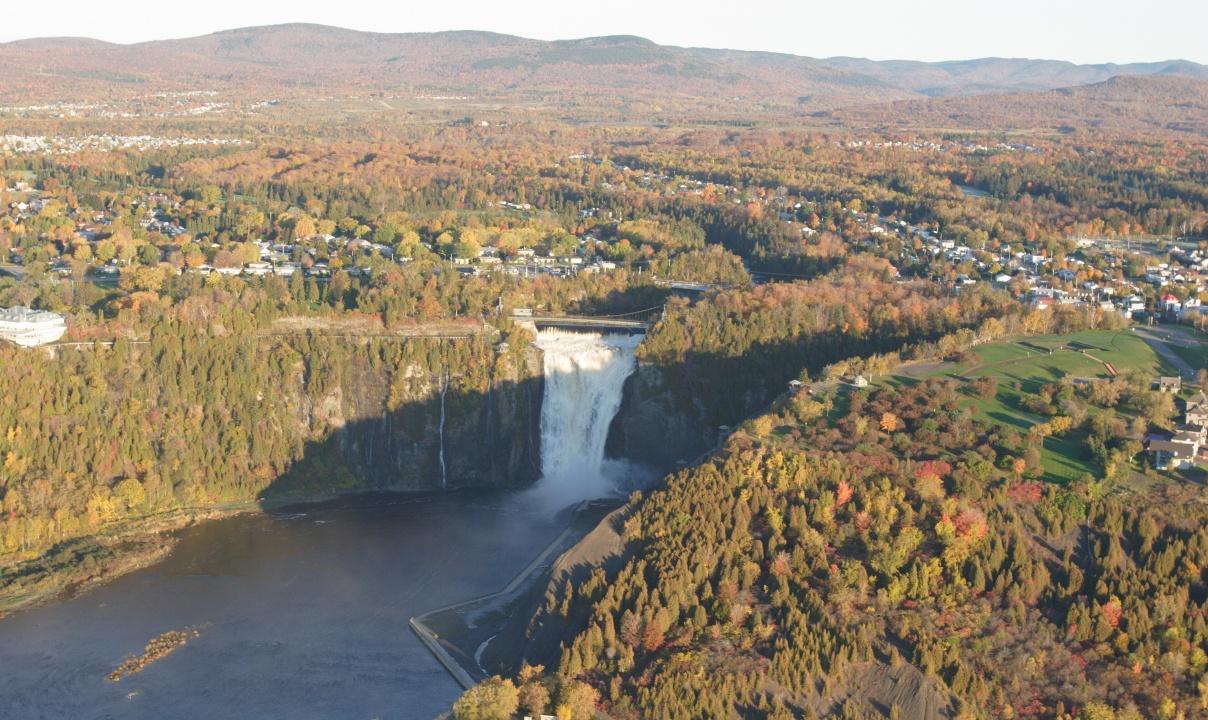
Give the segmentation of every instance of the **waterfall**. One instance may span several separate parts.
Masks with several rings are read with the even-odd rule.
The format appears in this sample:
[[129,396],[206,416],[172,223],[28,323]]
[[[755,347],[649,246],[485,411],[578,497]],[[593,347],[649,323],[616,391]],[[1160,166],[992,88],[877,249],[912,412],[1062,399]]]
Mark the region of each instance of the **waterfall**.
[[447,370],[441,377],[441,449],[440,453],[441,465],[441,489],[447,489],[449,485],[448,470],[445,465],[445,394],[448,393],[449,385],[449,378]]
[[614,485],[605,477],[604,453],[609,427],[621,404],[624,381],[636,368],[635,350],[643,335],[579,333],[547,329],[538,332],[537,345],[544,353],[544,392],[541,416],[541,451],[542,477],[536,488],[539,495],[551,505],[563,506],[580,500],[600,497],[615,493]]

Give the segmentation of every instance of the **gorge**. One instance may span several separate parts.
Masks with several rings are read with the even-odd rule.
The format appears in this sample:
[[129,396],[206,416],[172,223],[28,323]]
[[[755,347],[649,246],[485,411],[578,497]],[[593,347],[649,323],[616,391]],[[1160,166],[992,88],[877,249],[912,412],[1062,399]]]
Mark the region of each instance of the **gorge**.
[[[401,707],[430,717],[449,704],[460,690],[405,627],[410,615],[497,589],[565,530],[567,504],[617,493],[604,449],[643,335],[576,333],[546,328],[515,352],[473,340],[458,343],[421,340],[403,345],[371,341],[349,349],[317,337],[273,346],[301,363],[282,363],[283,381],[271,404],[303,443],[298,461],[260,492],[266,511],[191,525],[177,534],[175,547],[167,558],[71,599],[52,601],[0,621],[0,664],[9,669],[0,715],[24,716],[36,710],[68,716],[94,711],[129,717],[200,717],[225,708],[234,714],[270,709],[296,717],[391,716]],[[205,628],[202,634],[172,656],[116,683],[103,679],[124,657],[152,637],[184,627]],[[281,507],[288,500],[334,494],[346,495],[323,506]],[[258,683],[244,683],[239,667],[258,667]],[[201,694],[201,687],[227,687],[224,698]],[[296,686],[328,689],[320,694],[293,694]],[[307,381],[320,368],[329,382]],[[71,690],[47,696],[49,687]],[[118,363],[116,354],[95,359]],[[248,372],[266,383],[271,375]]]

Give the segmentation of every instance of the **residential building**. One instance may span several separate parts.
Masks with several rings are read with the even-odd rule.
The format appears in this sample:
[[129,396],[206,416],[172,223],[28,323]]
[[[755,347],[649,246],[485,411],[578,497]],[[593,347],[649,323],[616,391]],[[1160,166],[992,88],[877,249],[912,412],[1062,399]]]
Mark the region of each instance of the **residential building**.
[[1181,377],[1161,376],[1156,379],[1151,385],[1152,388],[1164,393],[1178,393],[1181,389]]
[[33,310],[27,307],[16,307],[0,310],[0,338],[8,340],[22,347],[33,347],[47,344],[60,339],[67,330],[64,316],[52,312]]
[[1193,466],[1198,448],[1192,445],[1165,440],[1152,440],[1149,444],[1149,449],[1150,460],[1153,466],[1158,469],[1188,469]]

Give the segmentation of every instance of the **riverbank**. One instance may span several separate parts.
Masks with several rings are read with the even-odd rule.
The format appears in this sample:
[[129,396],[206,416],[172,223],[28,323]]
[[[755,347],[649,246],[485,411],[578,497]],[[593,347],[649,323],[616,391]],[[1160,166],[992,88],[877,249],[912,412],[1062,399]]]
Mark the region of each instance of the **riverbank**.
[[357,498],[403,495],[419,496],[441,493],[349,490],[348,491],[279,495],[246,502],[229,503],[208,508],[177,509],[114,524],[97,534],[65,541],[39,557],[0,566],[0,619],[48,602],[66,600],[88,592],[125,575],[148,567],[164,560],[174,549],[179,531],[199,523],[214,521],[250,513],[269,513],[334,504]]
[[94,535],[65,541],[40,557],[0,567],[0,619],[47,602],[68,599],[87,592],[127,574],[158,563],[170,554],[175,545],[175,532],[194,524],[263,510],[258,503],[249,502],[202,509],[180,509],[123,522]]
[[[468,689],[491,675],[507,669],[483,666],[483,654],[492,643],[509,644],[498,638],[507,623],[517,611],[523,611],[535,585],[548,574],[556,561],[579,543],[622,503],[605,501],[585,501],[574,508],[566,528],[505,586],[496,592],[433,610],[411,618],[409,624],[414,632],[459,685]],[[493,656],[516,658],[522,655],[523,647],[496,647],[491,647]]]
[[[49,602],[0,621],[0,666],[6,669],[0,700],[0,717],[119,717],[128,720],[203,720],[214,717],[369,718],[432,718],[450,707],[463,690],[406,625],[413,615],[501,589],[566,527],[569,517],[555,517],[523,491],[485,489],[460,492],[347,497],[331,502],[197,523],[178,532],[171,553],[153,566],[123,575],[74,599]],[[185,628],[202,628],[201,637],[117,684],[104,679],[129,655],[142,653],[150,638]]]

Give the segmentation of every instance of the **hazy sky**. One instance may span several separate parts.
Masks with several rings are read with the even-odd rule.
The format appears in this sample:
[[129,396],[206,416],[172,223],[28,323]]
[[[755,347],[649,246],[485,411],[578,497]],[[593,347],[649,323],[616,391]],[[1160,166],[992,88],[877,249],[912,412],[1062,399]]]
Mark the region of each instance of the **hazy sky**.
[[57,0],[52,3],[4,1],[0,16],[0,41],[32,37],[73,35],[125,42],[188,36],[244,26],[288,22],[313,22],[381,32],[408,32],[459,29],[487,30],[544,39],[572,38],[608,34],[638,34],[664,44],[778,51],[817,57],[838,55],[935,60],[991,56],[1057,58],[1081,62],[1122,62],[1182,58],[1208,64],[1208,0],[764,0],[756,2],[704,0],[434,0],[205,0],[196,3],[167,0]]

